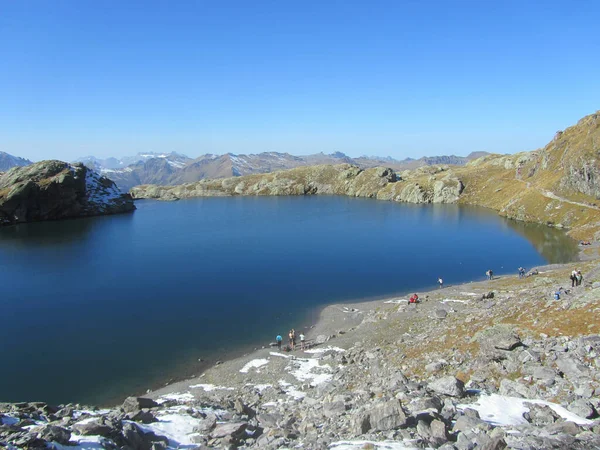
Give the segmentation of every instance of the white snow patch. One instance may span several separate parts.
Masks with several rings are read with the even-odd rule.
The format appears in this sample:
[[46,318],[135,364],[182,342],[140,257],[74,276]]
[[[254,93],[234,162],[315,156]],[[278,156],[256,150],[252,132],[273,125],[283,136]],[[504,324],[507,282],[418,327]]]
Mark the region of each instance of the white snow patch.
[[332,370],[328,364],[320,365],[318,360],[311,358],[307,359],[298,358],[291,361],[289,365],[285,369],[299,381],[308,381],[312,387],[332,380],[332,374],[328,373]]
[[185,165],[185,163],[173,161],[168,160],[170,161],[167,161],[170,166],[177,168],[183,168]]
[[278,404],[278,402],[270,401],[272,402],[267,402],[262,404],[261,406],[264,407],[270,407],[277,406]]
[[305,353],[311,353],[315,354],[322,353],[329,351],[341,352],[345,352],[347,350],[338,347],[332,346],[327,346],[329,347],[313,349],[305,350]]
[[274,387],[271,385],[273,384],[258,384],[253,386],[258,392],[261,392],[268,388]]
[[287,355],[276,352],[270,352],[271,357],[272,356],[275,356],[282,357],[287,359],[292,357],[292,355]]
[[108,409],[102,409],[98,410],[77,410],[73,412],[73,418],[76,419],[84,415],[96,416],[109,414],[108,413],[112,411]]
[[194,443],[192,437],[201,435],[193,431],[196,426],[200,423],[201,419],[195,418],[185,414],[166,414],[158,417],[159,421],[149,424],[142,424],[136,423],[145,433],[149,432],[153,432],[158,435],[162,435],[169,438],[169,448],[193,448],[199,445]]
[[188,402],[192,400],[195,398],[190,392],[180,393],[176,392],[174,393],[162,395],[159,399],[156,400],[159,404],[169,400],[173,400],[183,402]]
[[407,303],[408,301],[408,299],[392,299],[387,301],[383,302],[386,304],[398,304]]
[[563,407],[555,403],[541,400],[534,400],[504,396],[496,394],[481,395],[475,404],[464,404],[458,405],[458,409],[472,408],[479,412],[481,419],[497,426],[510,426],[528,423],[522,415],[530,409],[524,404],[529,403],[548,406],[558,415],[568,421],[571,421],[579,425],[584,425],[591,424],[592,421],[578,416],[570,412]]
[[101,436],[86,436],[72,435],[69,443],[74,445],[62,445],[55,442],[52,443],[52,447],[56,450],[91,450],[102,449],[106,448],[101,443],[107,439]]
[[440,302],[441,303],[448,303],[452,302],[457,303],[466,303],[470,302],[468,300],[450,299],[445,299]]
[[293,398],[298,400],[303,399],[306,395],[305,393],[300,391],[294,386],[289,383],[288,383],[283,380],[279,380],[279,384],[285,393]]
[[105,207],[115,200],[121,198],[122,194],[117,186],[113,182],[109,187],[104,186],[100,180],[100,175],[91,169],[87,169],[86,174],[86,193],[88,197],[88,202]]
[[461,295],[472,296],[481,296],[482,294],[475,293],[469,292],[460,292]]
[[[379,450],[416,450],[422,447],[412,446],[412,441],[408,440],[404,441],[360,441],[340,441],[331,443],[328,448],[338,450],[359,450],[365,448],[368,444]],[[425,449],[431,449],[429,446]]]
[[194,385],[190,385],[189,388],[200,388],[207,392],[208,392],[216,390],[234,390],[234,388],[233,387],[229,387],[219,386],[211,384],[196,384]]
[[256,359],[249,361],[243,368],[239,370],[239,372],[244,373],[248,373],[251,368],[257,368],[257,369],[269,363],[269,359]]

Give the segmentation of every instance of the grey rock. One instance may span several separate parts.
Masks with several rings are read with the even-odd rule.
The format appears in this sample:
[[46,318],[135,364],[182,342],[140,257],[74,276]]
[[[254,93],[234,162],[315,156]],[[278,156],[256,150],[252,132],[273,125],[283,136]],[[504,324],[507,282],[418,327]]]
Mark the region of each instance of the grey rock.
[[336,417],[346,412],[346,406],[343,401],[335,401],[333,402],[325,402],[323,405],[323,412],[326,417]]
[[555,371],[549,368],[539,366],[541,367],[536,367],[533,371],[532,375],[534,379],[537,379],[547,381],[553,380],[557,376],[556,375]]
[[71,437],[71,432],[64,428],[58,426],[48,425],[39,433],[39,437],[49,442],[55,442],[64,445],[68,445],[69,441]]
[[123,437],[129,446],[134,450],[146,450],[146,441],[144,438],[144,434],[135,424],[131,423],[124,423],[123,427],[121,432]]
[[555,413],[549,406],[545,405],[536,404],[530,403],[525,403],[525,405],[529,410],[528,412],[524,413],[524,417],[527,421],[536,426],[544,426],[552,424],[558,421],[562,420],[560,416]]
[[371,429],[370,416],[367,414],[362,414],[355,417],[353,421],[353,427],[352,425],[353,432],[355,436],[360,436],[366,433]]
[[448,439],[447,432],[447,428],[445,423],[440,420],[435,419],[431,422],[430,427],[432,437],[439,439],[444,440],[444,441]]
[[369,411],[369,421],[373,430],[378,431],[384,431],[393,430],[406,425],[407,419],[399,400],[391,400],[390,401],[377,405]]
[[439,319],[443,319],[447,317],[448,313],[446,310],[442,309],[436,309],[434,315],[435,313],[435,317]]
[[573,422],[569,421],[562,422],[556,422],[552,424],[545,427],[545,431],[551,434],[555,434],[562,433],[574,436],[578,435],[582,431],[581,427]]
[[556,364],[559,370],[566,376],[571,379],[576,379],[580,377],[588,375],[588,370],[586,366],[578,363],[573,358],[562,356],[556,360]]
[[213,414],[208,414],[205,418],[201,419],[194,428],[194,432],[204,434],[209,432],[216,426],[217,420],[216,416]]
[[453,432],[463,432],[472,430],[476,428],[482,429],[487,431],[491,428],[489,424],[477,417],[470,416],[466,415],[461,415],[456,421],[453,428]]
[[94,418],[82,424],[81,423],[77,423],[72,426],[72,430],[77,432],[78,434],[86,436],[89,435],[97,435],[105,437],[109,437],[113,433],[114,429],[113,425],[107,421],[106,421],[104,417]]
[[580,399],[575,401],[568,405],[567,409],[571,412],[583,418],[591,418],[595,416],[595,411],[591,404],[586,400]]
[[530,390],[527,386],[511,380],[503,379],[500,384],[499,394],[503,395],[517,397],[525,398],[529,398],[533,397]]
[[465,394],[464,387],[464,383],[460,380],[452,376],[447,376],[434,381],[428,385],[429,389],[430,389],[437,393],[454,397],[462,398]]
[[257,416],[259,422],[261,426],[269,428],[276,428],[278,423],[282,420],[282,415],[275,413],[262,413]]
[[158,421],[157,420],[154,415],[150,412],[146,410],[141,410],[136,413],[131,415],[131,419],[130,420],[137,422],[141,422],[145,424],[146,424]]
[[248,424],[245,422],[232,422],[228,423],[218,424],[215,429],[211,432],[210,436],[213,438],[222,438],[230,436],[238,438],[243,436]]
[[482,450],[503,450],[507,448],[507,444],[504,438],[502,437],[496,437],[489,440],[489,441],[478,447]]
[[126,412],[131,413],[135,413],[142,409],[147,408],[145,409],[156,407],[159,405],[153,400],[148,398],[140,397],[127,397],[123,404],[122,409]]
[[474,338],[480,343],[482,350],[493,350],[491,349],[510,351],[521,345],[521,341],[518,335],[511,326],[504,325],[496,325],[476,334]]
[[413,415],[423,412],[427,411],[431,411],[440,412],[443,406],[443,404],[440,398],[436,396],[430,397],[421,397],[413,399],[407,406]]

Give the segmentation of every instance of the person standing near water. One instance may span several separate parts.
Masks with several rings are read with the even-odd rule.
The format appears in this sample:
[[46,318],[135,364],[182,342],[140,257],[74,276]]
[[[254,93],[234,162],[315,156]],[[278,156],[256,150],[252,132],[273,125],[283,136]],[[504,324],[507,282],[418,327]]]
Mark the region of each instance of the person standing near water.
[[299,336],[301,344],[301,350],[303,351],[305,348],[305,335],[301,332]]
[[279,333],[276,337],[276,341],[278,349],[281,350],[282,341],[282,337]]
[[443,279],[440,277],[438,278],[439,288],[442,288],[443,286]]
[[289,340],[289,345],[292,351],[295,349],[295,330],[293,329],[291,329],[288,334]]

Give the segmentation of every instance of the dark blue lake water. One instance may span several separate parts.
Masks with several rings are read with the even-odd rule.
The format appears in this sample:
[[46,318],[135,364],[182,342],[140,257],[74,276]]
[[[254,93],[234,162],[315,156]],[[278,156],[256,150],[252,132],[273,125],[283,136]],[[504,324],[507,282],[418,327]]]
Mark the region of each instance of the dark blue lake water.
[[211,361],[273,340],[276,334],[312,321],[319,307],[329,303],[385,296],[434,288],[439,275],[449,284],[484,278],[486,269],[515,275],[517,267],[569,261],[577,257],[577,244],[555,229],[505,220],[488,210],[447,205],[409,205],[343,197],[299,197],[209,198],[172,202],[141,201],[134,214],[22,225],[0,230],[0,274],[2,282],[0,329],[0,401],[27,401],[111,403],[174,378],[200,373],[199,357]]

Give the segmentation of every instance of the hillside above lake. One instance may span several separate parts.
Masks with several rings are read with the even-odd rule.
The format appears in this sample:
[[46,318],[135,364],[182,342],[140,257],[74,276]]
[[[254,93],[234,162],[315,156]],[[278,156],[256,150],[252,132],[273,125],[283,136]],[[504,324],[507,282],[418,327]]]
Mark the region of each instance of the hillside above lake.
[[597,157],[600,150],[600,113],[582,118],[576,125],[557,133],[553,140],[542,149],[510,155],[486,155],[469,162],[465,166],[433,165],[397,173],[389,167],[364,168],[349,164],[311,166],[271,173],[202,181],[174,186],[146,185],[134,187],[131,191],[133,198],[152,198],[166,200],[203,196],[244,195],[297,195],[334,194],[410,203],[458,203],[484,206],[498,211],[500,215],[527,222],[535,222],[569,230],[570,235],[579,239],[600,239],[600,169]]

